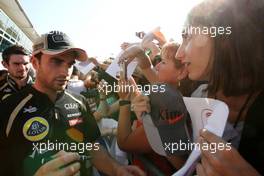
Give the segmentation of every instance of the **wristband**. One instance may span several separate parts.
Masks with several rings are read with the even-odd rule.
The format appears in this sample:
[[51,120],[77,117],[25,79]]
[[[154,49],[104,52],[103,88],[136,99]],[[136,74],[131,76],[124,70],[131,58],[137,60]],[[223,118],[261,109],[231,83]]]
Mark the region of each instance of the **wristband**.
[[120,100],[119,102],[119,106],[122,106],[131,104],[131,101],[127,100]]

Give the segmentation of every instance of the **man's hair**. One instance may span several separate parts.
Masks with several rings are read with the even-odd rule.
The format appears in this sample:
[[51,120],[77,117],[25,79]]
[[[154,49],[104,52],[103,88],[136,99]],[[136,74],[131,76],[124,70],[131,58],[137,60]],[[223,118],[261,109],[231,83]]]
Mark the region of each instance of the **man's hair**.
[[13,45],[7,48],[3,51],[2,56],[3,61],[7,63],[8,65],[11,55],[19,54],[20,55],[28,55],[27,51],[21,46],[17,45]]

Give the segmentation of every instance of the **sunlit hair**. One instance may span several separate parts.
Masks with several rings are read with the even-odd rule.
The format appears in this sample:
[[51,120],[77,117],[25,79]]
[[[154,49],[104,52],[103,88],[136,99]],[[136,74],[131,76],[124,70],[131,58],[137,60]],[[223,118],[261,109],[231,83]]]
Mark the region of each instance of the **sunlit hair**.
[[175,56],[178,49],[180,45],[174,42],[171,42],[164,44],[161,50],[161,58],[167,58],[165,59],[173,60],[173,62],[176,68],[178,68],[178,69],[183,67],[183,63],[182,65],[181,61],[175,59]]
[[231,34],[227,35],[219,35],[212,37],[214,44],[214,48],[211,62],[211,71],[209,77],[209,84],[208,89],[212,94],[221,89],[226,96],[236,96],[245,94],[262,89],[264,88],[264,71],[263,67],[264,63],[264,50],[263,19],[261,19],[264,15],[264,1],[260,0],[206,0],[192,9],[189,14],[185,26],[205,26],[209,27],[213,26],[218,27],[231,27]]

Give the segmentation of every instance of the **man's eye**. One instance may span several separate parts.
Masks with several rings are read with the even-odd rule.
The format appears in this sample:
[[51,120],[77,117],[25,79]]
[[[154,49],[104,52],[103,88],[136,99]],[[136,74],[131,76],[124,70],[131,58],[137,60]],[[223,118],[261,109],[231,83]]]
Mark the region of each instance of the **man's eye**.
[[53,62],[55,65],[59,65],[63,62],[60,60],[54,59]]

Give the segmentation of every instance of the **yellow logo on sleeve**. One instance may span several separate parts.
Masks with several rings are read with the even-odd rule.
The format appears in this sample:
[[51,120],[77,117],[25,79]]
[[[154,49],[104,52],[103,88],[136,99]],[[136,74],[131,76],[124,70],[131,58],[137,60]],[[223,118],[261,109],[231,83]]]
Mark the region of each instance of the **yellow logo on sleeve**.
[[46,119],[45,119],[41,117],[33,117],[26,121],[26,122],[23,127],[23,133],[24,137],[30,141],[38,141],[42,139],[48,134],[49,130],[49,125]]

